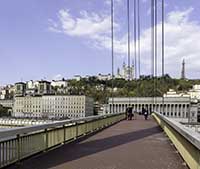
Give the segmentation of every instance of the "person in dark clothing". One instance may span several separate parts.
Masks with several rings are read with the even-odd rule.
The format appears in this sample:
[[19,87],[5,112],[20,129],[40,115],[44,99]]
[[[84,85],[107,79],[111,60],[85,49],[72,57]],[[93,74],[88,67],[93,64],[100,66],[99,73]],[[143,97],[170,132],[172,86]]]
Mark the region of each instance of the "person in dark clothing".
[[133,109],[133,107],[130,107],[126,108],[126,113],[125,111],[126,116],[126,120],[132,120],[134,116]]
[[129,120],[129,116],[128,111],[129,108],[126,108],[126,120]]
[[146,108],[142,107],[142,115],[146,114],[145,113],[145,109]]
[[133,116],[132,107],[129,107],[128,110],[128,120],[132,120]]
[[149,119],[148,118],[148,110],[146,108],[144,114],[145,120]]

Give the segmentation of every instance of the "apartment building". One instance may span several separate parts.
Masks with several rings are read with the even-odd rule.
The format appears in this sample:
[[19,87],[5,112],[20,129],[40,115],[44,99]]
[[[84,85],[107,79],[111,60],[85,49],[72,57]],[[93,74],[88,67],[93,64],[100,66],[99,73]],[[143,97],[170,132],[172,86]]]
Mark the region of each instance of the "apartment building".
[[93,115],[93,99],[85,96],[57,95],[44,95],[42,96],[35,96],[15,97],[13,116],[16,117],[22,117],[41,118],[78,118],[85,117]]

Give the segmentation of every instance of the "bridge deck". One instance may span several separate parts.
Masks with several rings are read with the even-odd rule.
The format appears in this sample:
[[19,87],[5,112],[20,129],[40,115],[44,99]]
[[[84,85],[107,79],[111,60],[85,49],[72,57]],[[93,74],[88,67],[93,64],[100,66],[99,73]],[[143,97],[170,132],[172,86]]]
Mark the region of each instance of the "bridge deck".
[[17,166],[12,166],[9,168],[17,169],[15,168],[26,169],[45,169],[49,168],[60,169],[186,169],[187,167],[183,165],[183,161],[172,145],[169,140],[153,119],[146,121],[141,117],[137,117],[137,119],[132,121],[123,121],[92,136],[82,141],[75,143],[67,144],[61,147],[40,155],[36,156],[24,161],[23,163]]

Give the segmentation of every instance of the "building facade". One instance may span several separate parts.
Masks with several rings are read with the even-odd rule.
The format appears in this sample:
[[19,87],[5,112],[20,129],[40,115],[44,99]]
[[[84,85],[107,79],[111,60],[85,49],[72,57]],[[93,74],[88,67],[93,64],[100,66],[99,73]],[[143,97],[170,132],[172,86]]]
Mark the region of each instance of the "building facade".
[[198,118],[198,104],[193,102],[191,102],[191,98],[189,97],[158,97],[154,98],[150,97],[133,97],[129,98],[113,98],[113,101],[111,97],[109,100],[109,112],[112,113],[116,113],[125,112],[127,107],[132,106],[134,111],[138,112],[142,112],[142,108],[145,108],[150,112],[156,111],[168,117],[175,118],[186,118],[190,120],[190,122],[196,122]]
[[39,81],[37,82],[39,82],[38,89],[38,94],[44,95],[49,94],[51,94],[51,82],[43,80]]
[[64,80],[54,80],[51,82],[52,92],[56,94],[68,94],[68,82],[67,81],[63,79]]
[[116,78],[121,78],[127,80],[133,80],[134,78],[134,65],[133,64],[130,66],[126,65],[124,61],[121,71],[119,67],[117,70],[117,73]]
[[81,96],[49,95],[46,95],[42,96],[37,96],[31,97],[33,96],[20,97],[16,97],[15,99],[13,112],[13,116],[15,117],[19,117],[40,118],[79,118],[93,115],[93,99],[85,96]]
[[0,105],[7,108],[11,108],[12,109],[14,105],[14,100],[12,99],[0,99]]
[[98,74],[97,79],[100,80],[104,81],[109,80],[113,79],[112,78],[112,75],[110,74],[100,74],[102,73]]
[[192,99],[196,100],[194,99],[200,100],[200,85],[194,85],[192,89],[188,91],[188,93],[191,97],[191,99]]
[[26,84],[22,82],[17,82],[19,83],[15,83],[15,96],[25,96],[26,86]]

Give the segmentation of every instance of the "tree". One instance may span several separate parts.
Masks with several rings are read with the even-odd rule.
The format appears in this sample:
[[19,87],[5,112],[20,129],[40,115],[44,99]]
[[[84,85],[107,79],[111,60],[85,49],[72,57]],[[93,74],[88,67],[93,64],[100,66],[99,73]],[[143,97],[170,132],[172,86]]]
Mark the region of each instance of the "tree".
[[10,116],[10,113],[8,112],[9,108],[6,108],[1,105],[0,106],[0,117],[6,116]]

